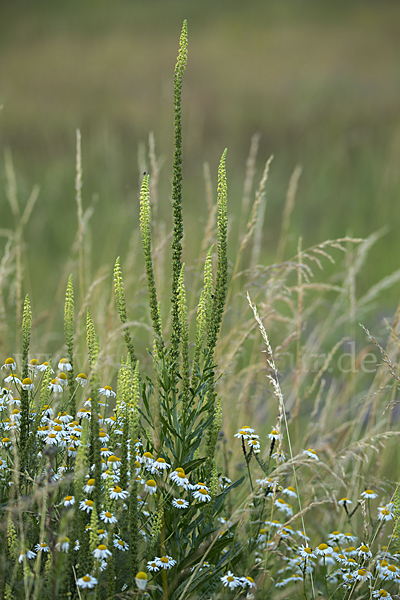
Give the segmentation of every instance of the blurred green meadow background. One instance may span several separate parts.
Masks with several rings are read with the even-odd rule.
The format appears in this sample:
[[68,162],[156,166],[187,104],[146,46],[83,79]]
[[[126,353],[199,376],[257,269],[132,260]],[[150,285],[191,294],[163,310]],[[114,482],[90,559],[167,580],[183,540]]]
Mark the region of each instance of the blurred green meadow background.
[[[139,186],[143,169],[148,168],[148,136],[153,131],[161,167],[158,192],[158,219],[166,223],[166,234],[170,231],[171,170],[173,146],[173,74],[182,19],[189,20],[189,59],[183,86],[185,262],[196,260],[207,218],[203,163],[208,161],[215,190],[217,165],[223,149],[227,147],[230,228],[229,258],[235,261],[247,158],[252,135],[260,133],[254,189],[258,184],[266,159],[274,153],[267,189],[267,208],[262,240],[263,263],[275,262],[287,186],[296,165],[303,165],[284,259],[296,253],[298,236],[303,236],[303,247],[346,234],[360,238],[386,226],[356,284],[359,293],[400,267],[400,2],[392,1],[255,0],[250,2],[200,0],[105,1],[97,0],[58,2],[40,1],[2,4],[0,35],[0,143],[5,159],[0,161],[1,230],[14,228],[14,218],[7,199],[6,163],[15,167],[18,200],[23,209],[34,185],[40,186],[39,196],[23,236],[23,294],[29,293],[36,318],[56,305],[60,324],[67,273],[62,273],[78,231],[75,192],[75,132],[78,127],[82,134],[83,207],[95,206],[91,222],[91,278],[105,265],[111,291],[113,263],[118,255],[125,256],[139,225]],[[382,310],[396,306],[400,290],[398,284],[381,297]],[[144,270],[141,257],[134,268]]]

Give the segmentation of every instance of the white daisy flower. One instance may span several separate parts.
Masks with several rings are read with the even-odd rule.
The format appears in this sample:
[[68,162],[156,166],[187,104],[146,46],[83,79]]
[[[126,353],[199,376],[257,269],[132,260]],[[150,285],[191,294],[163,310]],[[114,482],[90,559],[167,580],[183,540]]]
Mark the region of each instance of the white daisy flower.
[[168,556],[163,556],[159,558],[155,557],[157,558],[154,559],[158,566],[163,569],[169,569],[176,565],[176,562],[172,557]]
[[341,506],[348,506],[352,504],[352,501],[345,497],[338,501],[338,505]]
[[207,494],[207,489],[203,488],[201,488],[193,492],[193,497],[197,500],[199,500],[203,502],[207,502],[211,501],[211,496]]
[[376,494],[373,490],[369,490],[369,489],[361,493],[361,498],[366,499],[373,499],[377,498],[378,494]]
[[92,589],[98,582],[98,580],[94,577],[93,577],[88,574],[85,575],[77,580],[77,585],[82,588],[87,588]]
[[99,393],[107,397],[116,397],[116,393],[112,390],[111,386],[109,386],[107,385],[102,388],[98,389]]
[[20,385],[22,385],[22,383],[20,379],[14,374],[12,374],[10,375],[4,379],[4,382],[7,383],[12,383]]
[[255,432],[255,430],[247,426],[242,426],[244,427],[240,428],[236,434],[234,434],[234,437],[240,438],[245,440],[250,439],[250,438]]
[[160,457],[151,464],[150,469],[151,473],[154,474],[158,473],[163,470],[168,469],[172,466],[166,462],[164,458]]
[[48,553],[50,550],[49,546],[44,542],[36,544],[35,549],[36,552],[42,551]]
[[112,555],[111,551],[107,549],[107,545],[101,544],[93,551],[93,554],[95,558],[103,560],[103,559],[107,559],[107,557]]
[[307,559],[316,558],[316,557],[311,548],[303,545],[302,544],[299,548],[299,553],[302,558]]
[[241,578],[234,576],[234,575],[231,571],[227,571],[229,572],[224,576],[220,578],[221,581],[224,586],[224,587],[228,587],[232,590],[241,585]]
[[27,559],[32,559],[36,557],[36,553],[30,550],[26,550],[26,552],[22,552],[21,550],[18,560],[19,563],[22,563],[25,556],[26,556]]
[[114,537],[113,543],[114,547],[125,552],[125,551],[129,550],[129,544],[123,540],[117,537]]
[[280,510],[289,516],[293,516],[293,510],[291,506],[285,500],[281,499],[277,499],[276,501],[275,499],[274,505]]
[[307,455],[308,457],[312,458],[317,461],[319,461],[319,458],[315,450],[308,448],[310,449],[303,450],[303,453]]
[[297,498],[297,496],[296,492],[294,488],[290,486],[287,487],[282,489],[282,494],[286,495],[290,497]]
[[70,506],[72,506],[74,504],[75,500],[74,496],[70,496],[70,495],[65,497],[63,502],[65,507]]
[[59,551],[66,552],[68,552],[69,548],[69,538],[67,537],[63,537],[56,545],[56,549]]
[[240,578],[242,587],[250,587],[248,588],[256,589],[256,585],[252,577],[248,576],[245,576]]
[[62,372],[66,372],[72,370],[72,366],[67,358],[62,358],[58,364],[58,370]]
[[59,384],[63,387],[67,387],[68,385],[68,380],[67,375],[63,372],[59,372],[56,377],[59,381]]
[[144,590],[145,589],[147,585],[148,577],[146,573],[141,571],[140,573],[139,571],[135,577],[135,581],[136,585],[140,590]]
[[124,499],[128,497],[129,496],[129,492],[121,489],[120,487],[116,485],[110,492],[110,494],[109,494],[112,499]]
[[117,519],[116,518],[111,512],[103,510],[100,514],[100,518],[103,522],[108,523],[117,523]]
[[2,369],[16,370],[17,366],[15,361],[14,358],[7,358],[1,368]]
[[50,369],[50,373],[53,374],[54,372],[54,370],[52,369],[47,361],[45,361],[45,362],[37,367],[37,368],[39,372],[43,372],[47,370],[48,369]]
[[90,493],[94,490],[95,486],[95,480],[92,478],[88,480],[86,484],[83,488],[84,492],[89,494]]
[[372,597],[375,598],[384,598],[387,600],[391,600],[392,598],[391,594],[385,590],[383,589],[378,589],[380,590],[376,590],[372,593]]
[[326,556],[332,553],[332,548],[327,545],[326,543],[323,543],[321,544],[315,548],[314,553],[317,555]]
[[159,571],[160,568],[156,561],[158,560],[156,556],[155,561],[151,561],[147,562],[146,568],[150,571],[153,572],[153,571],[155,572]]
[[259,453],[261,448],[259,440],[252,436],[251,439],[248,439],[247,442],[248,445],[253,452],[254,453]]
[[87,500],[82,500],[79,505],[80,510],[85,511],[88,513],[90,513],[93,509],[93,504],[94,504],[92,500],[86,499]]
[[178,499],[173,499],[172,501],[172,505],[177,508],[181,509],[185,509],[189,506],[189,502],[186,500],[180,498]]
[[283,462],[286,460],[286,456],[284,452],[282,451],[276,451],[278,452],[274,452],[271,456],[271,458],[277,462],[278,464]]
[[32,381],[29,377],[22,379],[22,387],[24,390],[33,391],[34,387],[34,385]]
[[87,376],[83,373],[79,373],[75,380],[81,387],[85,387],[87,383]]
[[60,384],[60,383],[59,379],[55,378],[54,379],[53,378],[48,386],[48,390],[49,389],[54,393],[62,393],[62,387]]
[[357,550],[358,556],[364,558],[364,559],[368,558],[372,558],[372,554],[368,546],[364,544],[362,544]]
[[145,492],[150,494],[154,494],[157,490],[156,482],[155,481],[151,479],[146,482],[144,488]]
[[388,506],[381,506],[383,507],[378,507],[378,512],[379,512],[378,516],[378,520],[383,521],[388,521],[393,519],[393,514],[389,508]]
[[355,576],[356,580],[364,582],[365,581],[368,579],[371,579],[372,575],[371,572],[370,572],[365,569],[359,569],[355,572]]

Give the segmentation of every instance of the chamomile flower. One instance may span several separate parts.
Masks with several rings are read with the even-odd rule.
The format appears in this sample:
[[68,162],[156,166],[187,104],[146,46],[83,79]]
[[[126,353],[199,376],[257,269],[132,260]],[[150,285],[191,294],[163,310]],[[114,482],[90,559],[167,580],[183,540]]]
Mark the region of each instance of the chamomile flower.
[[101,544],[93,551],[93,554],[95,558],[103,560],[103,559],[107,559],[107,557],[112,555],[111,551],[107,549],[107,545]]
[[355,579],[359,581],[365,582],[367,579],[371,579],[372,575],[371,572],[370,572],[365,569],[358,569],[355,573]]
[[275,429],[272,429],[270,433],[269,435],[268,433],[268,437],[271,441],[275,441],[282,440],[284,436]]
[[34,387],[34,385],[32,381],[29,377],[22,379],[22,384],[21,384],[23,389],[29,391],[33,391]]
[[281,499],[277,499],[276,501],[275,499],[274,505],[280,510],[289,516],[293,516],[293,510],[291,506],[285,500]]
[[69,541],[70,541],[68,537],[64,536],[64,537],[60,539],[58,543],[56,544],[56,548],[58,551],[67,552],[68,552],[69,548]]
[[144,572],[138,572],[136,576],[135,577],[135,581],[136,585],[140,590],[144,590],[147,586],[148,578],[147,574]]
[[7,358],[1,368],[3,369],[16,370],[17,366],[15,361],[14,358]]
[[203,488],[201,488],[193,492],[193,497],[197,500],[204,502],[208,502],[211,501],[211,496],[207,494],[207,489]]
[[92,512],[93,508],[93,501],[88,499],[84,499],[86,500],[82,500],[79,505],[80,510],[84,511],[88,513]]
[[317,454],[314,449],[308,448],[310,449],[303,450],[303,453],[307,455],[308,457],[313,459],[317,461],[319,461],[319,458]]
[[116,393],[112,390],[111,386],[110,386],[107,385],[102,388],[99,388],[99,393],[107,397],[116,397]]
[[129,550],[129,544],[123,540],[117,537],[114,537],[113,543],[114,547],[120,550],[125,552],[125,551]]
[[141,462],[145,464],[145,466],[150,466],[154,462],[154,458],[151,452],[145,452],[141,458]]
[[252,577],[248,576],[245,576],[240,578],[242,587],[246,588],[247,587],[251,588],[252,589],[256,589],[256,585]]
[[156,572],[160,570],[160,567],[156,561],[158,560],[157,557],[152,561],[147,562],[146,568],[150,571],[152,572]]
[[332,553],[332,548],[330,547],[325,543],[322,543],[316,547],[314,551],[315,554],[317,555],[326,556]]
[[109,496],[113,499],[124,499],[128,497],[129,496],[129,492],[121,489],[120,487],[116,485],[110,492]]
[[54,393],[62,393],[62,387],[60,383],[59,379],[55,378],[54,379],[53,378],[48,386],[48,390],[49,389]]
[[188,508],[189,504],[190,503],[186,500],[180,498],[176,499],[174,498],[172,501],[172,506],[173,506],[179,509],[184,509]]
[[368,558],[372,558],[372,554],[368,546],[364,544],[362,544],[357,550],[358,556],[364,559]]
[[378,519],[381,521],[388,521],[393,519],[393,514],[389,508],[388,506],[381,506],[383,507],[378,507]]
[[22,563],[25,556],[26,556],[27,559],[32,559],[36,557],[36,553],[30,550],[26,550],[26,552],[21,551],[17,562]]
[[372,490],[368,489],[361,493],[361,498],[366,499],[373,499],[377,498],[378,494],[377,494]]
[[282,451],[277,451],[272,454],[271,457],[274,460],[279,464],[286,461],[286,456],[284,452]]
[[183,470],[179,471],[177,470],[172,473],[169,476],[172,481],[180,487],[184,488],[186,490],[191,488],[191,486]]
[[235,435],[234,433],[234,437],[240,438],[245,440],[250,439],[255,432],[255,430],[247,426],[243,426]]
[[68,383],[68,379],[66,373],[62,372],[61,372],[59,373],[58,373],[56,378],[59,380],[59,384],[63,387],[67,387]]
[[380,590],[376,590],[372,593],[372,597],[375,598],[384,598],[387,600],[391,600],[392,598],[391,594],[385,590],[383,589],[378,589]]
[[307,559],[316,558],[316,557],[311,548],[303,545],[302,544],[299,548],[299,553],[302,558]]
[[12,383],[20,385],[22,384],[21,380],[14,374],[12,374],[10,375],[4,379],[4,382],[7,383]]
[[254,454],[259,453],[261,448],[259,440],[254,436],[252,436],[251,439],[247,439],[247,443]]
[[144,489],[146,493],[153,494],[157,491],[157,486],[155,481],[151,479],[145,483]]
[[77,585],[81,588],[87,588],[92,589],[96,585],[97,585],[98,581],[95,577],[89,576],[91,575],[87,574],[86,575],[82,577],[77,580]]
[[152,474],[156,474],[162,471],[171,467],[171,465],[166,462],[164,458],[160,457],[156,460],[151,463],[150,468],[148,467]]
[[87,378],[86,374],[82,373],[79,373],[75,380],[81,387],[85,387],[87,384]]
[[72,506],[75,502],[75,497],[70,495],[69,495],[65,497],[63,502],[65,507],[70,506]]
[[238,577],[234,576],[234,575],[231,571],[227,571],[229,572],[224,576],[220,578],[221,581],[224,586],[224,587],[228,587],[232,590],[241,585],[241,579]]
[[92,478],[88,480],[86,484],[83,488],[84,492],[89,494],[90,493],[94,490],[95,486],[95,480]]
[[62,372],[67,372],[71,370],[72,370],[72,366],[67,358],[62,358],[58,364],[58,370]]
[[297,495],[295,490],[293,487],[289,486],[289,487],[282,489],[282,494],[286,495],[290,497],[297,498]]
[[154,559],[158,566],[163,569],[171,569],[175,564],[176,566],[176,562],[172,557],[168,556],[163,556],[159,558],[155,557],[157,558]]
[[51,550],[46,542],[43,542],[41,543],[36,544],[35,549],[36,552],[40,552],[40,551],[48,553]]
[[100,518],[103,522],[108,523],[117,523],[117,519],[116,518],[111,512],[103,510],[100,514]]
[[338,505],[343,507],[348,506],[352,504],[352,501],[345,497],[338,501]]

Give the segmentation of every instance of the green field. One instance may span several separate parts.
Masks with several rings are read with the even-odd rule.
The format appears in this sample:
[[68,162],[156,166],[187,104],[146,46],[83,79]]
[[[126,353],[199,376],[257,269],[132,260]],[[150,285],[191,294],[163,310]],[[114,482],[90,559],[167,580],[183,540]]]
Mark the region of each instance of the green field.
[[[40,185],[39,198],[24,234],[25,292],[29,291],[37,311],[48,310],[77,229],[74,189],[75,167],[75,129],[80,128],[82,135],[84,180],[83,197],[84,208],[95,202],[95,211],[91,223],[93,275],[103,264],[110,270],[116,256],[126,254],[130,237],[137,225],[139,180],[145,161],[137,159],[139,146],[144,153],[150,131],[154,132],[157,153],[164,163],[160,174],[159,217],[170,228],[170,167],[172,160],[172,75],[176,52],[176,41],[183,17],[188,19],[190,46],[188,67],[184,84],[184,216],[186,221],[188,262],[198,257],[199,230],[204,222],[203,162],[209,161],[213,183],[216,178],[216,165],[223,148],[228,147],[230,238],[229,257],[234,261],[246,160],[253,133],[261,133],[254,189],[269,155],[274,154],[267,190],[267,211],[262,237],[263,263],[274,262],[288,181],[297,163],[303,167],[290,229],[290,240],[285,259],[295,252],[298,236],[303,236],[303,247],[342,235],[366,236],[385,225],[388,230],[371,252],[368,270],[364,269],[357,280],[361,291],[399,267],[400,179],[398,164],[400,145],[399,3],[391,2],[256,1],[244,4],[240,2],[126,1],[107,2],[100,0],[85,2],[18,2],[3,7],[0,28],[0,146],[12,154],[21,206],[25,204],[34,184]],[[2,228],[12,227],[14,222],[6,200],[4,160],[0,161]],[[384,306],[394,306],[399,292],[398,287],[381,299]]]

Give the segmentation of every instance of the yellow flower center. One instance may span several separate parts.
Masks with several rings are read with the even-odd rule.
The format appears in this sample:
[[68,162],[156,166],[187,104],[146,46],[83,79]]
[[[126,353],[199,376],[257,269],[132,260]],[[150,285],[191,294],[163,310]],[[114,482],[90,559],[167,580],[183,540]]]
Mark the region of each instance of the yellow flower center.
[[112,513],[108,512],[106,512],[105,515],[107,518],[111,518],[112,517]]
[[66,496],[65,499],[65,501],[69,501],[72,500],[72,496]]
[[318,548],[318,549],[322,551],[327,549],[328,547],[328,545],[324,543],[323,543],[319,545]]
[[102,551],[107,550],[107,549],[106,545],[102,544],[101,543],[98,547],[98,549]]
[[122,491],[122,490],[119,486],[115,486],[113,491],[117,493],[121,493]]
[[92,581],[91,580],[91,577],[87,575],[86,575],[82,577],[83,581],[88,582]]
[[92,505],[93,507],[93,501],[91,500],[86,500],[85,503],[86,505],[91,507]]

